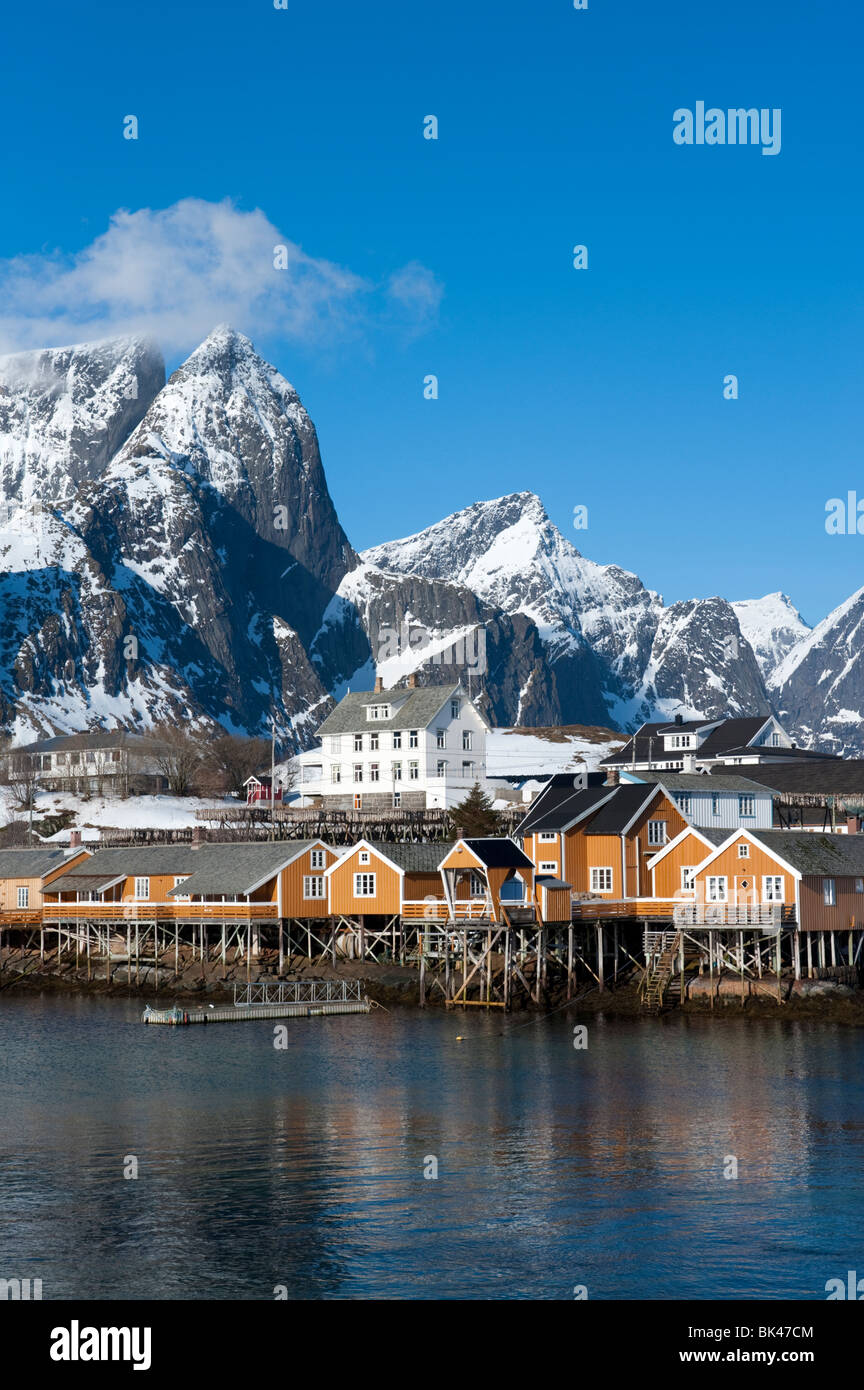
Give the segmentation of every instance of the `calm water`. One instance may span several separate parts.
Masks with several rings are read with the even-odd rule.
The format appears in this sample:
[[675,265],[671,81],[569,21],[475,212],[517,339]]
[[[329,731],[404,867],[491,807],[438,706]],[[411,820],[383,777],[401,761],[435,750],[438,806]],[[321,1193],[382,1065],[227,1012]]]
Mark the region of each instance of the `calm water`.
[[[739,1022],[589,1020],[589,1050],[572,1049],[572,1020],[562,1015],[524,1026],[524,1019],[405,1012],[287,1022],[288,1050],[274,1050],[272,1024],[254,1023],[177,1030],[141,1027],[137,1002],[2,996],[0,1009],[0,1276],[43,1278],[43,1298],[272,1298],[275,1285],[286,1285],[292,1297],[572,1298],[574,1285],[586,1285],[590,1298],[823,1298],[826,1279],[864,1268],[864,1033],[824,1025]],[[138,1157],[139,1179],[122,1178],[125,1155]],[[722,1177],[726,1155],[738,1156],[738,1181]],[[424,1159],[438,1157],[438,1180],[424,1179]]]

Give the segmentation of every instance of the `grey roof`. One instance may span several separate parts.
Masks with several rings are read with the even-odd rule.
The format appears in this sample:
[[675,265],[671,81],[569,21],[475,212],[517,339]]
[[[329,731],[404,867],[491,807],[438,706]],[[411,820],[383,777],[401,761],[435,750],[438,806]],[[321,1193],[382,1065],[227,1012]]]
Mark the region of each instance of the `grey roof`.
[[60,866],[68,856],[63,848],[25,848],[0,850],[0,879],[5,879],[21,877],[40,878],[52,870]]
[[189,877],[168,891],[170,896],[227,895],[242,895],[250,891],[264,879],[276,873],[285,864],[319,842],[315,840],[256,843],[207,844],[196,850],[191,865],[186,861]]
[[557,773],[532,804],[525,817],[514,833],[523,836],[539,831],[561,831],[580,816],[614,793],[614,788],[608,786],[588,787],[577,790],[574,786],[574,777]]
[[572,885],[556,877],[548,876],[538,876],[536,879],[536,885],[550,889],[571,889]]
[[688,773],[659,770],[643,773],[640,780],[645,783],[651,782],[660,784],[669,790],[698,791],[712,794],[725,792],[770,795],[772,789],[762,783],[751,780],[746,776]]
[[151,750],[164,746],[160,741],[149,735],[136,734],[124,729],[110,731],[98,730],[80,732],[68,735],[60,735],[38,740],[26,745],[5,751],[12,753],[44,753],[67,750],[88,749],[126,748],[137,751]]
[[439,843],[391,842],[369,841],[368,843],[377,851],[408,872],[423,873],[438,872],[441,862],[452,846]]
[[864,876],[864,834],[830,834],[774,830],[750,832],[754,837],[804,875],[853,876]]
[[[346,695],[317,730],[318,737],[357,732],[372,732],[382,729],[403,730],[428,728],[447,700],[462,689],[458,682],[440,686],[399,687],[377,692],[352,692]],[[368,721],[365,710],[368,705],[392,703],[398,701],[402,703],[389,720]]]
[[[744,749],[764,725],[769,716],[766,712],[762,716],[726,719],[721,722],[706,719],[677,724],[666,721],[644,723],[628,741],[626,745],[602,761],[600,766],[624,766],[633,761],[640,762],[682,757],[688,754],[704,757],[716,757],[733,750],[738,751]],[[688,749],[663,749],[663,739],[666,734],[692,733],[717,724],[708,734],[700,747]],[[633,750],[635,741],[635,760]]]
[[[89,875],[103,873],[108,878],[114,878],[120,875],[147,875],[191,873],[203,856],[214,851],[223,853],[246,846],[231,843],[217,845],[210,843],[198,845],[188,844],[119,847],[98,849],[80,865],[80,873]],[[71,868],[70,875],[77,876],[76,868]]]
[[121,876],[116,873],[110,874],[74,874],[70,873],[53,880],[47,887],[46,891],[55,892],[62,892],[101,891]]
[[604,804],[590,821],[585,831],[586,835],[613,834],[620,834],[633,818],[638,815],[656,794],[659,788],[659,783],[619,784],[612,800]]

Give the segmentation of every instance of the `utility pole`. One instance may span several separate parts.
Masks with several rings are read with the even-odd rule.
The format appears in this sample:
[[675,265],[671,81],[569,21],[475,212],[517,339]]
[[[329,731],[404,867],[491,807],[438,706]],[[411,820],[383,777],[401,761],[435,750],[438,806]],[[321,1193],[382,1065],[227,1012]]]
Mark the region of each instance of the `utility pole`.
[[275,839],[275,745],[276,741],[275,722],[275,715],[271,719],[271,794],[270,798],[271,812],[270,837],[271,842]]

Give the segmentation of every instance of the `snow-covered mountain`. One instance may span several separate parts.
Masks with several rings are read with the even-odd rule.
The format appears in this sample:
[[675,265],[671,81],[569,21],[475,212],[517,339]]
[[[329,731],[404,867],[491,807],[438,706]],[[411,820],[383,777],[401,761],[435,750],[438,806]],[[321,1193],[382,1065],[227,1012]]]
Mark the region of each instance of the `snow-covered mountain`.
[[810,628],[787,596],[779,591],[758,599],[735,601],[732,605],[742,633],[752,649],[766,680],[796,644],[810,632]]
[[787,653],[769,677],[768,684],[772,702],[780,715],[797,732],[803,747],[818,746],[837,753],[864,754],[864,591],[862,587],[797,642]]
[[864,673],[857,670],[864,590],[811,632],[784,594],[754,600],[694,599],[668,606],[632,572],[585,558],[552,524],[539,498],[529,491],[475,504],[414,535],[355,554],[329,495],[314,427],[292,386],[234,329],[218,327],[166,383],[159,350],[138,338],[17,355],[0,362],[0,723],[22,740],[47,731],[183,720],[260,733],[274,716],[286,737],[307,747],[322,717],[347,686],[370,688],[377,672],[390,682],[413,670],[425,682],[461,677],[490,720],[498,726],[600,725],[631,728],[652,715],[720,716],[777,709],[802,740],[864,750]]

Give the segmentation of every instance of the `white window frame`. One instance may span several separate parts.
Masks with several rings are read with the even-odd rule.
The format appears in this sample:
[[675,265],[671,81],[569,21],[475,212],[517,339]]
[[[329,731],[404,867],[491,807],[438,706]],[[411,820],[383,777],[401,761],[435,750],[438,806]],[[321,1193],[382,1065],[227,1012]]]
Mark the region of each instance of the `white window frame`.
[[662,846],[666,844],[668,839],[668,824],[667,820],[650,819],[647,824],[648,828],[648,844],[652,846]]
[[401,750],[402,744],[402,735],[401,731],[393,731],[393,750]]
[[363,734],[354,734],[353,739],[354,747],[353,751],[356,753],[363,751]]
[[836,879],[828,877],[823,877],[822,881],[823,897],[823,905],[827,907],[836,907]]
[[690,816],[692,813],[692,793],[678,793],[675,797],[675,801],[679,811],[685,816]]
[[359,852],[358,857],[359,864],[364,865],[370,865],[371,860],[369,851],[364,850]]
[[763,875],[762,880],[762,903],[784,903],[785,899],[783,875]]
[[721,815],[721,801],[720,794],[715,792],[711,794],[711,811],[712,815]]
[[[134,896],[136,900],[143,901],[148,901],[150,898],[150,877],[141,876],[134,879]],[[141,886],[144,885],[143,892]]]
[[542,874],[548,874],[557,875],[558,871],[558,861],[540,861],[538,865],[538,872]]
[[463,729],[462,734],[462,752],[472,751],[473,738],[471,730]]
[[315,900],[320,901],[326,897],[326,881],[323,874],[311,874],[303,876],[303,898],[308,901]]
[[402,780],[402,765],[401,761],[394,761],[392,764],[392,779],[394,782]]
[[376,895],[376,872],[354,873],[354,887],[353,896],[356,898],[374,898]]
[[310,851],[310,867],[312,871],[316,870],[323,871],[326,867],[326,852],[322,849],[314,849]]
[[750,846],[746,843],[739,843],[737,847],[737,859],[750,859]]
[[353,779],[354,783],[362,783],[363,779],[363,764],[353,764]]
[[393,802],[392,800],[393,809],[401,809],[401,798],[402,794],[400,790],[393,791]]
[[[756,814],[756,800],[755,795],[747,794],[739,794],[738,800],[739,812],[739,817],[750,819],[755,818]],[[746,806],[751,806],[750,810],[745,809]]]
[[331,767],[331,782],[334,784],[341,784],[341,764],[333,764]]
[[693,891],[695,887],[693,880],[693,876],[695,872],[695,866],[681,866],[681,891]]
[[372,762],[369,767],[369,778],[370,782],[378,782],[380,779],[380,764],[377,762]]
[[17,906],[20,910],[29,908],[29,886],[19,886],[17,889]]
[[728,903],[728,879],[726,875],[712,875],[706,877],[706,901],[714,903]]
[[612,893],[614,884],[613,871],[612,866],[592,866],[590,870],[590,891],[597,893]]
[[409,730],[409,749],[418,747],[419,741],[419,737],[418,730]]
[[[191,902],[191,895],[187,894],[180,894],[172,893],[173,900],[180,902]],[[190,875],[174,875],[173,889],[175,889],[187,879],[191,876]]]
[[436,749],[446,749],[446,730],[443,728],[436,728]]
[[409,780],[419,780],[419,762],[415,761],[409,761],[408,765],[409,773]]
[[557,832],[538,832],[538,843],[553,843],[557,841],[558,837]]
[[458,719],[460,711],[460,703],[458,699],[451,699],[450,705],[451,719]]

